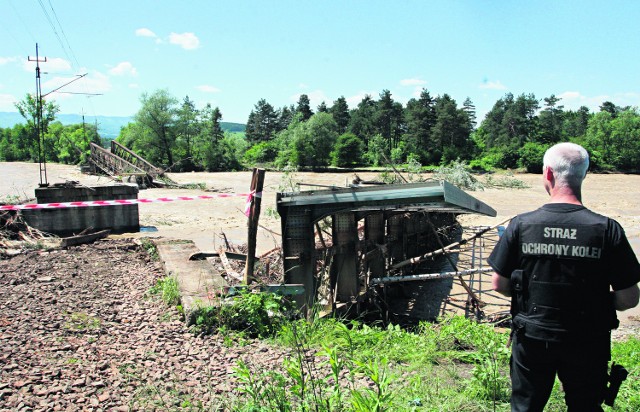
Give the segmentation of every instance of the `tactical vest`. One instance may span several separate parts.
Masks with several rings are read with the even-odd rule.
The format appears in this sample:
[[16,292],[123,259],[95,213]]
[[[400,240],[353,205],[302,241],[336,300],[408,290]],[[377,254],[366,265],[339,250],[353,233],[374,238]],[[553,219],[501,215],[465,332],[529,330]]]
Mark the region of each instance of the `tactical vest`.
[[593,336],[607,333],[618,325],[606,275],[605,258],[605,238],[607,221],[604,217],[594,224],[577,224],[575,218],[566,218],[564,223],[541,223],[537,220],[520,220],[518,228],[519,238],[518,242],[521,268],[512,272],[511,281],[513,290],[512,309],[514,331],[522,331],[530,338],[553,342],[560,342],[575,338]]

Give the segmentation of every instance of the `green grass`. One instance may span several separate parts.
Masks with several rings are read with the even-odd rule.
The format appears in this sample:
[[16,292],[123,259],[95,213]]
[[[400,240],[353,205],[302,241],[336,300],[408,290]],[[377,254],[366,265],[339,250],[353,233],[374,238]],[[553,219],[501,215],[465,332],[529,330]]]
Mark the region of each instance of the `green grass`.
[[[334,319],[318,320],[314,322],[298,321],[286,323],[273,340],[275,345],[291,347],[292,355],[275,371],[253,370],[246,364],[239,364],[236,370],[240,394],[233,405],[234,410],[259,411],[307,411],[508,411],[510,394],[508,333],[495,330],[491,325],[479,324],[461,317],[452,317],[435,324],[423,323],[415,331],[406,331],[396,326],[378,327],[355,322],[343,322]],[[640,410],[640,341],[634,337],[626,341],[613,343],[614,359],[628,368],[630,377],[623,385],[616,403],[616,410]],[[545,411],[566,411],[560,384],[556,383]]]
[[64,329],[70,332],[82,333],[96,331],[100,330],[102,322],[99,318],[80,312],[76,312],[72,313],[67,313],[67,320],[64,325]]
[[629,373],[627,380],[622,383],[619,393],[614,405],[617,410],[624,411],[636,411],[640,410],[640,339],[637,337],[630,337],[622,342],[614,342],[612,349],[612,358],[615,362],[624,366]]
[[288,346],[294,351],[278,371],[253,370],[245,364],[239,364],[236,372],[241,396],[236,401],[235,410],[330,411],[376,411],[451,410],[475,411],[508,409],[508,351],[505,346],[507,338],[505,333],[496,333],[490,326],[477,324],[460,317],[447,319],[436,325],[424,323],[416,331],[408,332],[397,326],[380,327],[354,322],[345,323],[334,319],[290,322],[285,324],[274,339],[275,344]]
[[282,296],[266,292],[255,293],[248,290],[241,290],[237,294],[215,305],[198,307],[191,313],[192,332],[199,334],[209,334],[221,330],[233,332],[251,338],[268,338],[278,332],[287,319],[286,314],[286,308]]
[[146,237],[143,237],[139,239],[142,247],[149,255],[154,261],[158,261],[160,260],[156,245],[155,244],[152,240]]
[[[247,411],[465,411],[508,411],[510,393],[508,332],[496,330],[491,325],[478,323],[459,316],[442,319],[437,323],[422,323],[411,331],[392,325],[387,326],[335,319],[290,320],[285,313],[289,311],[278,296],[244,291],[223,305],[202,307],[195,315],[195,328],[200,333],[220,333],[231,338],[233,344],[244,341],[244,336],[261,338],[268,344],[287,348],[289,354],[281,364],[258,368],[242,362],[238,363],[234,373],[235,385],[233,394],[222,397],[211,394],[213,403],[222,410]],[[640,410],[640,339],[633,337],[625,341],[613,343],[613,359],[627,368],[630,377],[623,384],[614,410]],[[168,392],[158,393],[158,388],[141,389],[138,406],[144,404],[144,398],[154,398],[152,404],[158,407],[167,407],[166,400],[173,406],[190,410],[212,410],[207,406]],[[556,382],[545,411],[566,411],[560,383]],[[155,288],[163,291],[167,280],[163,280]]]
[[158,279],[155,285],[149,290],[148,294],[152,296],[159,296],[163,302],[169,306],[179,306],[181,301],[178,282],[176,277],[172,276],[169,276]]

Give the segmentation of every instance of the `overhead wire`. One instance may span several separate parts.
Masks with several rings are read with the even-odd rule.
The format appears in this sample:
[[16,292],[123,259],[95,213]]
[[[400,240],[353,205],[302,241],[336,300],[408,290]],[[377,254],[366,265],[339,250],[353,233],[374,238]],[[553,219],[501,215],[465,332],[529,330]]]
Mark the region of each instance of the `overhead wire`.
[[[57,39],[61,46],[65,55],[70,62],[72,67],[75,71],[79,71],[81,66],[73,50],[58,16],[50,0],[48,0],[49,7],[53,16],[55,24],[45,5],[42,0],[38,0],[42,10]],[[82,94],[86,96],[86,98],[97,124],[97,116],[93,105],[91,99],[97,93],[89,93],[85,80],[80,80],[79,84],[82,88],[84,92],[82,93],[77,93],[67,92],[67,94]],[[59,28],[60,33],[62,33],[62,38],[56,29]],[[84,119],[84,109],[82,109],[82,115]]]
[[77,66],[77,70],[79,70],[80,65],[66,36],[66,34],[60,22],[51,2],[51,0],[49,0],[49,5],[60,30],[67,46],[70,53]]
[[[30,30],[28,25],[27,25],[15,6],[11,0],[6,0],[11,6],[14,12],[18,19],[22,24],[34,43],[36,42],[35,38],[33,34]],[[18,39],[9,30],[7,24],[2,24],[3,27],[9,34],[14,40],[20,49],[22,49],[25,53],[25,55],[29,55],[28,48],[24,47]]]
[[[78,61],[74,52],[69,42],[65,32],[54,8],[50,0],[48,0],[49,5],[66,43],[71,54],[77,66],[76,70],[80,70],[81,65]],[[90,93],[87,88],[85,80],[81,80],[79,84],[80,84],[84,91],[83,95],[84,94],[93,114],[97,121],[97,116],[94,109],[92,102],[91,97],[100,94],[94,93]],[[81,93],[65,92],[71,94],[83,94]],[[84,108],[82,111],[82,116],[84,116]]]
[[46,9],[46,8],[42,0],[38,0],[38,1],[45,16],[47,21],[51,27],[64,53],[69,61],[71,61],[72,60],[63,41],[58,32],[55,25]]

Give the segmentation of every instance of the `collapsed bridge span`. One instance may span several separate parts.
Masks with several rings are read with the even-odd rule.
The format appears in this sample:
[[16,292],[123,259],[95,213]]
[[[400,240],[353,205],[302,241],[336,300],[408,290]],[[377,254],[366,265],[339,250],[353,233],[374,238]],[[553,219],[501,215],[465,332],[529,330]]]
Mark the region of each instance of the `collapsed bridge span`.
[[[477,306],[479,299],[458,273],[459,249],[447,249],[443,246],[461,241],[463,231],[457,220],[457,215],[472,213],[497,216],[494,209],[447,182],[434,182],[372,186],[282,193],[277,194],[277,207],[281,220],[285,284],[304,284],[305,294],[299,297],[297,303],[302,307],[310,308],[319,305],[328,312],[341,307],[357,306],[375,296],[378,303],[382,301],[388,314],[403,313],[414,319],[434,319],[439,315],[442,304],[450,296],[454,276],[458,278],[473,304]],[[433,273],[451,272],[450,276],[437,276]],[[442,253],[429,253],[442,248]],[[475,271],[482,274],[487,270]]]
[[90,164],[94,173],[100,171],[112,177],[124,177],[128,179],[135,178],[136,181],[145,180],[150,183],[160,178],[171,183],[175,183],[166,176],[163,169],[155,166],[140,156],[112,139],[110,150],[105,149],[98,145],[91,143],[90,148]]

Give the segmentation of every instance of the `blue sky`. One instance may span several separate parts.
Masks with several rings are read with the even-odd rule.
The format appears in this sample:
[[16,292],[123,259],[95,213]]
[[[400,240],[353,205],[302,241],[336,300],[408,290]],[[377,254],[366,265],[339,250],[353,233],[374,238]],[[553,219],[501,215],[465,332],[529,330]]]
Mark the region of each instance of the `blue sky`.
[[200,109],[208,102],[220,108],[224,121],[245,123],[256,102],[263,97],[276,108],[295,103],[302,92],[310,97],[313,109],[324,100],[329,106],[341,95],[354,108],[366,93],[377,99],[384,88],[390,90],[395,100],[404,103],[425,88],[434,96],[447,93],[461,105],[468,96],[476,106],[479,121],[504,94],[533,93],[539,99],[555,94],[568,110],[585,105],[595,112],[604,100],[623,106],[640,106],[640,1],[399,1],[274,1],[175,1],[112,0],[106,1],[0,0],[0,111],[16,111],[12,103],[35,91],[35,71],[27,56],[35,57],[35,42],[49,61],[41,64],[43,93],[47,93],[79,74],[88,74],[60,91],[102,94],[97,96],[51,93],[63,113],[83,113],[89,117],[97,115],[128,116],[139,110],[141,93],[165,89],[181,101],[187,94]]

